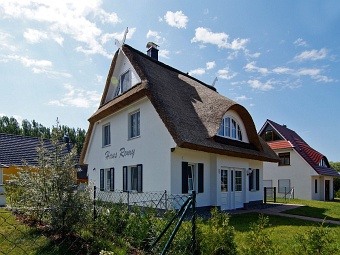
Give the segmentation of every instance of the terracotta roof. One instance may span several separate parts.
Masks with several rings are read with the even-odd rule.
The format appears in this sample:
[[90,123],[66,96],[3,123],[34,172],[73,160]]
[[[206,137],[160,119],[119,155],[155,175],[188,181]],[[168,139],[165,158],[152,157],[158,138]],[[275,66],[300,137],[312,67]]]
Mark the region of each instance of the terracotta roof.
[[[93,126],[95,122],[119,110],[133,102],[143,97],[147,97],[153,105],[178,147],[186,148],[208,152],[245,158],[274,162],[278,162],[278,157],[262,139],[258,135],[253,120],[249,113],[244,107],[229,99],[217,93],[215,88],[200,81],[180,71],[153,59],[129,46],[125,44],[122,48],[123,51],[135,69],[142,81],[123,94],[104,104],[114,66],[116,62],[118,51],[116,52],[111,65],[103,95],[99,109],[89,119],[90,124],[81,158],[82,163],[87,149]],[[215,137],[219,129],[223,116],[229,110],[233,110],[237,112],[245,125],[246,130],[251,146],[249,147],[244,147],[230,139],[225,139],[222,141],[216,141]]]
[[[41,139],[36,137],[31,137],[15,135],[0,133],[0,163],[9,166],[24,166],[23,160],[24,161],[31,165],[37,165],[37,158],[38,154],[36,149],[40,146]],[[48,150],[53,148],[51,141],[47,139],[43,139],[44,145]],[[70,146],[69,148],[64,148],[68,151],[70,150]]]
[[279,141],[267,142],[267,143],[270,147],[270,148],[274,150],[279,149],[293,148],[293,146],[289,141],[283,140],[277,140]]
[[[291,143],[294,148],[304,159],[318,174],[322,175],[335,176],[340,177],[337,171],[332,168],[329,164],[327,159],[324,155],[310,147],[296,132],[288,128],[284,125],[281,125],[270,120],[267,120],[262,129],[262,131],[265,125],[269,124],[278,132],[284,137],[286,141]],[[325,159],[329,167],[319,166],[321,159]],[[274,149],[271,144],[278,143],[276,142],[270,142],[269,145],[272,149]],[[277,142],[283,142],[282,140]]]

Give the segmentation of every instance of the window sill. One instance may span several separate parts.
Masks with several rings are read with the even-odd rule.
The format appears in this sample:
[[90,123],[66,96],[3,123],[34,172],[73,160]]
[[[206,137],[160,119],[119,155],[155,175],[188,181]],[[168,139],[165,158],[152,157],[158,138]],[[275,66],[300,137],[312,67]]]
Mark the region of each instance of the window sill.
[[102,148],[110,147],[112,145],[110,144],[106,145],[102,145]]
[[289,164],[285,165],[278,165],[279,167],[284,166],[292,166]]
[[132,140],[140,138],[142,136],[138,135],[140,136],[131,137],[127,140]]

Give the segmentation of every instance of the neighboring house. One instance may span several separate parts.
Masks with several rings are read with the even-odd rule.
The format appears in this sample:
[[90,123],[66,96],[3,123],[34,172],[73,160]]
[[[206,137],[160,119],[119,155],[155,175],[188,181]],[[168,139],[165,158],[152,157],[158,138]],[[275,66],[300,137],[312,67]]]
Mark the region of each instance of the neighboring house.
[[3,179],[3,169],[8,168],[7,166],[0,163],[0,207],[6,205],[6,201],[4,191],[4,189],[3,184],[4,186]]
[[297,133],[283,125],[278,124],[268,119],[259,132],[259,134],[277,154],[280,159],[279,163],[264,163],[264,172],[263,176],[264,182],[264,186],[271,187],[277,187],[277,191],[281,197],[286,193],[291,192],[294,187],[294,197],[306,200],[334,200],[333,181],[335,177],[340,177],[340,175],[330,166],[326,156],[311,148]]
[[262,179],[263,161],[278,162],[277,156],[257,134],[253,120],[248,111],[242,106],[216,92],[215,88],[158,61],[158,49],[151,42],[147,55],[127,45],[123,45],[115,54],[108,75],[99,108],[89,119],[90,123],[80,161],[88,166],[89,183],[93,183],[101,190],[109,192],[117,190],[143,192],[152,191],[166,191],[172,194],[187,194],[195,190],[197,194],[197,206],[202,207],[218,206],[222,209],[242,208],[254,203],[262,203],[263,197]]
[[[2,175],[0,179],[4,183],[9,180],[10,180],[12,175],[18,173],[19,169],[25,165],[24,162],[30,165],[36,165],[38,156],[37,149],[41,144],[41,139],[36,137],[32,137],[15,135],[10,134],[0,133],[0,164],[8,166],[6,168],[2,168]],[[45,148],[51,149],[53,148],[50,140],[45,139],[43,140]],[[65,147],[65,153],[69,152],[72,146],[68,143]],[[79,172],[80,177],[83,177],[84,173]],[[82,179],[77,178],[80,183]],[[87,171],[86,170],[83,166],[84,170],[82,171]]]

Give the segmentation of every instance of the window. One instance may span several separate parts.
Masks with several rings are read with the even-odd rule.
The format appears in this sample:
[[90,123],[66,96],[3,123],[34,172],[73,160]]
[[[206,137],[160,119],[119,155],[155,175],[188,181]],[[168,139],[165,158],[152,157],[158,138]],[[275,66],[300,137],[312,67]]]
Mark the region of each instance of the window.
[[128,90],[131,86],[131,74],[130,70],[128,70],[119,77],[119,81],[118,83],[116,78],[111,78],[111,83],[113,87],[113,98],[123,93]]
[[322,167],[329,167],[325,158],[322,158],[319,163],[318,165]]
[[260,190],[259,173],[259,169],[250,169],[250,167],[248,171],[249,175],[249,191],[256,191]]
[[129,139],[133,138],[141,136],[140,135],[140,110],[129,115]]
[[121,93],[123,93],[128,90],[131,86],[131,73],[129,69],[128,71],[121,75],[120,78],[119,84],[120,84]]
[[114,191],[114,168],[111,168],[107,169],[100,169],[100,190],[103,191]]
[[277,133],[272,130],[267,130],[269,131],[265,131],[262,135],[262,136],[265,141],[272,141],[281,140],[281,139],[278,135]]
[[278,164],[279,166],[283,166],[290,165],[290,153],[288,152],[286,153],[279,153],[278,155],[280,159],[279,163]]
[[239,124],[233,119],[229,117],[227,117],[222,120],[222,121],[218,134],[220,136],[231,138],[237,140],[242,141],[242,132]]
[[204,165],[201,163],[195,164],[186,162],[182,162],[182,192],[183,194],[190,193],[195,190],[199,193],[203,193],[204,191],[203,183],[204,177]]
[[278,182],[278,193],[283,193],[288,194],[286,193],[290,192],[290,180],[288,179],[279,179]]
[[242,171],[235,171],[235,191],[242,191]]
[[3,171],[1,167],[0,170],[0,185],[3,184]]
[[316,178],[315,180],[315,184],[314,189],[315,187],[315,193],[318,193],[318,187],[317,186],[318,182]]
[[111,144],[110,131],[110,124],[107,124],[103,126],[102,133],[102,142],[103,146],[107,146]]
[[221,192],[228,192],[228,170],[221,169]]
[[140,163],[139,165],[129,166],[124,166],[123,169],[123,191],[133,191],[142,192],[143,188],[142,189],[143,177],[143,167]]

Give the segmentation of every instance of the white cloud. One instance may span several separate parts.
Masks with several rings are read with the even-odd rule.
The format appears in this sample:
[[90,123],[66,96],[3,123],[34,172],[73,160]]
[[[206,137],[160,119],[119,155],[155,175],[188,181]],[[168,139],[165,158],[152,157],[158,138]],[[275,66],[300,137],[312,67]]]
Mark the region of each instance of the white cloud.
[[294,72],[294,70],[286,67],[276,67],[278,68],[274,68],[272,71],[273,73],[280,74],[293,74]]
[[273,89],[275,88],[272,86],[272,81],[270,80],[265,83],[260,82],[262,81],[256,80],[248,80],[247,84],[248,83],[249,84],[251,88],[260,90],[265,91],[267,91]]
[[32,29],[27,29],[24,33],[23,35],[26,40],[30,43],[35,43],[39,42],[44,39],[46,39],[48,38],[47,33],[39,31],[40,30]]
[[8,61],[17,61],[24,65],[26,67],[31,68],[32,72],[38,74],[47,74],[54,77],[59,76],[67,77],[68,78],[72,76],[69,73],[61,72],[56,71],[52,70],[53,65],[51,61],[45,60],[40,60],[32,59],[27,57],[16,55],[9,55],[7,56],[3,56],[4,59]]
[[48,105],[54,105],[63,107],[70,106],[80,108],[89,108],[94,106],[94,104],[99,102],[101,97],[101,94],[95,91],[86,91],[81,89],[77,89],[73,86],[69,84],[65,84],[64,87],[66,91],[62,99],[58,100],[53,100],[49,101]]
[[326,77],[328,76],[321,75],[322,70],[321,69],[313,68],[302,68],[295,72],[294,74],[298,76],[308,76],[313,79],[317,81],[318,82],[333,82],[334,80],[330,78]]
[[[76,1],[71,0],[55,1],[33,0],[28,0],[24,1],[20,0],[13,0],[9,1],[1,1],[0,6],[0,15],[6,19],[15,18],[31,20],[38,22],[40,26],[45,26],[43,30],[59,35],[55,40],[57,43],[62,44],[63,40],[61,35],[67,35],[69,36],[79,43],[75,50],[89,54],[100,54],[107,57],[112,57],[105,50],[99,42],[100,37],[102,33],[101,29],[96,25],[96,19],[99,19],[103,23],[117,24],[117,23],[121,22],[116,13],[109,13],[101,8],[102,1],[94,1],[90,0]],[[32,41],[37,40],[38,37],[35,37],[31,34],[26,34],[26,38]]]
[[249,63],[243,68],[248,72],[258,72],[262,74],[263,75],[268,75],[270,72],[267,68],[259,67],[256,66],[256,62],[254,61]]
[[206,69],[208,70],[213,69],[216,65],[215,61],[211,61],[213,62],[207,62],[206,65]]
[[[120,43],[123,40],[124,36],[126,30],[122,30],[124,31],[113,33],[106,33],[101,36],[101,42],[104,44],[113,39],[117,39]],[[133,35],[136,31],[136,28],[130,28],[129,27],[128,32],[126,36],[126,39],[131,39]]]
[[13,52],[17,50],[17,48],[10,43],[9,40],[14,37],[9,34],[1,31],[0,32],[0,49],[4,49],[8,50],[13,51]]
[[233,78],[238,74],[235,72],[230,71],[230,69],[229,68],[225,68],[225,69],[218,70],[217,74],[218,78],[229,80]]
[[300,62],[308,60],[316,61],[317,60],[325,59],[327,56],[327,50],[324,48],[318,51],[318,50],[305,51],[300,54],[299,55],[294,57],[294,60]]
[[154,38],[153,41],[154,42],[157,44],[163,44],[165,40],[165,38],[162,38],[158,32],[156,31],[149,30],[146,36],[147,39],[152,38]]
[[194,75],[201,75],[205,74],[205,69],[203,68],[199,68],[189,71],[189,75],[193,76]]
[[170,26],[180,28],[186,28],[186,25],[188,21],[188,17],[182,13],[182,11],[173,12],[169,11],[168,10],[164,17],[165,20]]
[[159,52],[158,52],[160,57],[164,57],[163,58],[169,59],[169,54],[170,54],[169,50],[159,50]]
[[228,41],[229,35],[225,33],[214,33],[209,30],[209,29],[201,27],[195,29],[195,37],[191,40],[192,44],[194,42],[200,42],[204,44],[210,43],[211,44],[216,45],[220,48],[225,48],[234,50],[238,50],[245,49],[245,46],[248,41],[248,39],[239,39],[241,38],[234,39],[230,44]]
[[249,98],[244,95],[240,95],[242,96],[237,96],[235,99],[235,101],[243,101],[250,100],[253,98]]
[[301,38],[298,38],[295,42],[294,40],[294,44],[298,46],[302,46],[305,47],[309,45],[305,42],[307,41],[305,41]]

